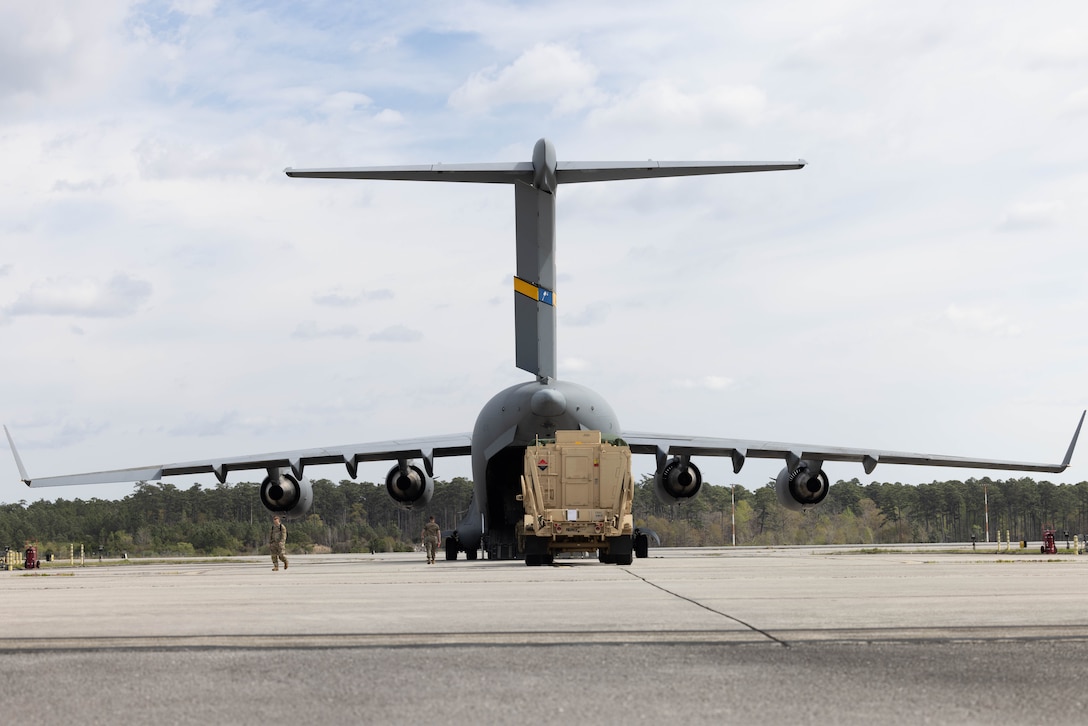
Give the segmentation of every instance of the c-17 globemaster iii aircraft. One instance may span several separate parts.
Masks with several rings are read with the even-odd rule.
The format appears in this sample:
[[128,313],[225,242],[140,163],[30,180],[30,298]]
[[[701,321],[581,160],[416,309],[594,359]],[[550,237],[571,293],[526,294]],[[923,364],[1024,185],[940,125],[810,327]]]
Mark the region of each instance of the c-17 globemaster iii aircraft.
[[[655,492],[664,503],[678,503],[697,495],[703,480],[693,456],[729,457],[737,474],[748,458],[781,459],[785,465],[775,480],[778,499],[787,508],[804,511],[821,503],[830,489],[825,462],[858,462],[868,474],[880,463],[1059,473],[1068,467],[1084,418],[1083,412],[1061,464],[1043,464],[853,448],[624,431],[608,402],[593,390],[557,378],[556,321],[555,207],[557,190],[561,184],[652,178],[802,169],[807,162],[559,162],[552,142],[540,138],[529,162],[285,170],[289,178],[366,179],[510,184],[514,187],[516,226],[516,274],[513,280],[516,365],[535,378],[499,392],[481,409],[472,432],[447,435],[289,451],[42,478],[29,477],[5,428],[23,483],[36,487],[157,480],[167,476],[213,473],[221,483],[233,471],[266,470],[259,496],[268,510],[290,517],[303,517],[312,505],[312,489],[304,473],[309,466],[340,463],[354,479],[360,462],[395,461],[386,478],[387,493],[406,509],[424,509],[433,494],[434,458],[471,455],[474,495],[467,515],[446,542],[446,557],[453,560],[461,550],[473,560],[483,548],[490,558],[518,558],[518,528],[524,517],[521,482],[526,448],[542,440],[554,439],[557,431],[598,431],[606,438],[623,440],[632,453],[656,456]],[[604,561],[631,562],[631,534],[618,544],[621,555]]]

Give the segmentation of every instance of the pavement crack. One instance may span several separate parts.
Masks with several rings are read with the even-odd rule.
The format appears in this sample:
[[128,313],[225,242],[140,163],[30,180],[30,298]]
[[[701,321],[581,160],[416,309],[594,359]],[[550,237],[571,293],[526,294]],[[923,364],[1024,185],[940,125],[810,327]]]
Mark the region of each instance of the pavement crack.
[[674,597],[692,604],[703,609],[732,621],[786,648],[790,647],[789,643],[755,626],[740,619],[711,607],[696,600],[682,595],[651,581],[644,577],[630,570],[624,570],[630,575],[657,589]]

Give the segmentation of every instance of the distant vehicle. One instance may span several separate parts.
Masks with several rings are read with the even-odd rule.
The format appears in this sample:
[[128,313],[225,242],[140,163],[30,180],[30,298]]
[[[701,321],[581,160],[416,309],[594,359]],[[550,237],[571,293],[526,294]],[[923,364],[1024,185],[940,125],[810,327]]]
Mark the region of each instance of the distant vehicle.
[[429,181],[509,184],[514,187],[516,224],[516,273],[513,279],[515,323],[515,364],[535,377],[497,393],[481,410],[472,432],[213,459],[44,478],[29,477],[8,434],[22,481],[33,487],[157,480],[168,476],[212,473],[223,483],[231,471],[266,470],[260,489],[261,501],[270,511],[291,517],[303,517],[312,506],[312,488],[304,473],[307,466],[341,464],[354,479],[360,462],[393,461],[385,482],[389,496],[405,509],[422,509],[432,497],[435,457],[471,456],[475,492],[467,514],[446,542],[447,556],[476,559],[481,548],[492,558],[514,558],[526,556],[518,547],[518,527],[524,522],[521,481],[526,448],[541,439],[553,439],[558,431],[598,430],[606,437],[622,437],[632,453],[656,457],[655,492],[664,503],[680,502],[697,495],[704,479],[692,456],[729,457],[736,473],[749,458],[780,459],[785,463],[775,482],[779,502],[793,510],[806,510],[821,503],[830,489],[825,462],[858,462],[868,474],[880,463],[1058,473],[1067,469],[1084,419],[1083,413],[1061,464],[1040,464],[841,447],[623,431],[612,408],[601,395],[585,387],[557,379],[555,224],[556,193],[560,184],[802,169],[806,161],[764,162],[559,162],[552,142],[540,138],[528,162],[309,169],[285,169],[292,178]]
[[1043,543],[1040,548],[1041,554],[1056,554],[1057,552],[1055,537],[1055,530],[1051,529],[1043,529]]

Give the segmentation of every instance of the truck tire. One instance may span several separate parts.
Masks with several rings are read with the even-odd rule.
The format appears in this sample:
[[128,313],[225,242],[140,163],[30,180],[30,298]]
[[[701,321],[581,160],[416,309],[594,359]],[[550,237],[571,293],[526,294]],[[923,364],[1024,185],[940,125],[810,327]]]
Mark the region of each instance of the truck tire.
[[648,535],[641,533],[634,538],[634,551],[635,557],[642,559],[648,557]]
[[448,561],[452,561],[457,559],[458,549],[457,541],[451,537],[445,540],[445,559]]

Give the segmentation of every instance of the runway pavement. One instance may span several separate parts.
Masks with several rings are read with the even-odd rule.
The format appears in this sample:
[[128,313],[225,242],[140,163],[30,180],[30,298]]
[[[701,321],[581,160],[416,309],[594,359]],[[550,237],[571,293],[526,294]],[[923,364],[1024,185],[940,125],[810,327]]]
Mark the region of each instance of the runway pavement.
[[1082,722],[1088,701],[1088,555],[997,554],[990,550],[959,555],[910,549],[868,555],[855,548],[723,549],[659,549],[628,567],[599,564],[595,559],[558,560],[555,567],[528,568],[519,562],[461,561],[425,565],[423,554],[295,556],[288,571],[273,572],[267,558],[136,563],[0,573],[0,600],[5,624],[0,639],[0,718],[8,724],[131,723],[419,723],[446,722],[559,724],[588,718],[597,723],[1018,723],[1048,720]]

